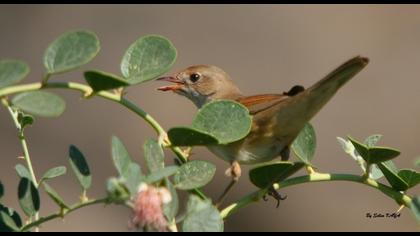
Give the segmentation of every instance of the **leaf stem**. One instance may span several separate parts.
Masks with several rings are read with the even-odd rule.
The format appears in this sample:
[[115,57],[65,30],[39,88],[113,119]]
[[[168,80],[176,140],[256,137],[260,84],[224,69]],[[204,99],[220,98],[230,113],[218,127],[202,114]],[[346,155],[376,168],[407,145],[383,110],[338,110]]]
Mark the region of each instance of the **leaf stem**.
[[[24,133],[24,130],[18,120],[18,113],[11,108],[9,102],[4,98],[2,98],[2,103],[7,109],[12,118],[16,128],[18,129],[18,134],[19,138],[23,151],[25,160],[32,179],[32,181],[36,188],[38,188],[38,182],[36,178],[35,174],[31,160],[28,149],[28,147]],[[39,216],[39,212],[37,212],[34,216],[35,221],[38,220]],[[36,228],[37,233],[38,232],[39,228]]]
[[[378,189],[381,192],[397,201],[399,204],[404,205],[409,208],[412,200],[409,196],[393,189],[370,178],[366,179],[362,176],[347,174],[336,174],[314,173],[315,174],[301,176],[288,179],[281,182],[273,185],[276,190],[291,186],[300,184],[309,183],[331,181],[347,181],[359,183]],[[226,218],[234,213],[240,209],[252,203],[260,200],[263,195],[267,192],[267,189],[261,189],[242,198],[238,201],[230,205],[221,211],[222,218]]]
[[85,202],[83,202],[77,203],[70,207],[69,209],[61,210],[59,212],[43,217],[42,217],[35,221],[22,227],[20,231],[27,231],[34,227],[36,227],[46,222],[57,218],[61,218],[70,213],[80,208],[81,208],[92,205],[102,203],[106,203],[108,199],[109,198],[102,198],[98,199],[92,199]]
[[[49,88],[57,88],[74,90],[82,92],[84,96],[88,97],[92,95],[92,89],[87,85],[79,83],[73,82],[50,82],[44,83],[39,82],[35,83],[11,86],[0,89],[0,98],[4,97],[8,95],[17,93],[37,90]],[[154,129],[159,136],[166,136],[166,132],[154,118],[149,114],[143,110],[127,99],[123,98],[120,94],[117,94],[105,91],[99,91],[94,95],[113,101],[122,105],[142,118]],[[186,163],[188,159],[180,148],[169,145],[170,148],[182,163]],[[202,198],[206,198],[203,192],[197,189],[193,191]]]

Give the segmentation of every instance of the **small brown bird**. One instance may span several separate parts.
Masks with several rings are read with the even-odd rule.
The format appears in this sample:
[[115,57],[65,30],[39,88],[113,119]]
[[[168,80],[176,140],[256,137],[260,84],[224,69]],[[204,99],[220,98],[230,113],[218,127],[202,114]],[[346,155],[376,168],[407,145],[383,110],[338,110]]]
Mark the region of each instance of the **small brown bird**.
[[253,124],[250,132],[244,139],[225,145],[216,145],[208,146],[209,150],[219,157],[233,164],[229,170],[235,179],[239,178],[240,174],[239,164],[254,164],[269,161],[280,155],[283,161],[289,159],[290,146],[304,126],[333,96],[337,91],[341,87],[367,65],[369,59],[358,56],[347,61],[325,77],[307,89],[299,85],[295,86],[288,91],[281,94],[268,94],[249,96],[244,96],[239,89],[230,78],[228,74],[218,67],[210,65],[197,65],[189,67],[172,76],[165,77],[158,79],[174,83],[173,85],[157,88],[162,91],[172,91],[189,99],[199,108],[211,101],[219,99],[229,99],[234,100],[246,106],[253,117]]

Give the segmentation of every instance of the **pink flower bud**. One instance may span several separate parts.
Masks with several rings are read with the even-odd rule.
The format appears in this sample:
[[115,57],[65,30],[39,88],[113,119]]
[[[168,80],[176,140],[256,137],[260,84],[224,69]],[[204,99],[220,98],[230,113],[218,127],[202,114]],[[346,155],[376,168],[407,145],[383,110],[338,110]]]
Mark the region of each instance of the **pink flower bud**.
[[171,201],[171,196],[168,190],[162,187],[158,188],[143,183],[139,186],[139,190],[134,200],[134,215],[129,225],[139,228],[149,231],[149,230],[160,231],[167,231],[167,224],[168,224],[163,212],[163,204],[167,203]]

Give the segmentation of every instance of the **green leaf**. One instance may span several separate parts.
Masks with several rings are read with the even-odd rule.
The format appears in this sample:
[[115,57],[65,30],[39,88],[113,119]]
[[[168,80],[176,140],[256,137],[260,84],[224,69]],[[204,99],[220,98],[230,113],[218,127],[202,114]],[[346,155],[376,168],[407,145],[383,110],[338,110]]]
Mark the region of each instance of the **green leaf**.
[[355,149],[362,158],[368,163],[370,163],[369,160],[369,150],[367,146],[363,144],[362,144],[356,140],[349,136],[348,135],[348,140],[352,143]]
[[124,183],[116,178],[109,178],[107,182],[107,189],[108,197],[109,201],[118,204],[122,204],[126,202],[126,201],[130,199],[130,192],[126,186],[125,187]]
[[410,205],[411,212],[413,213],[418,223],[419,221],[420,223],[420,197],[418,196],[417,196],[413,198]]
[[132,84],[142,83],[153,79],[167,72],[171,68],[175,61],[177,53],[175,48],[169,40],[161,36],[155,35],[147,35],[136,40],[128,49],[123,57],[121,64],[121,71],[124,77]]
[[417,158],[415,161],[415,165],[416,167],[420,167],[420,158]]
[[193,121],[192,128],[211,135],[217,139],[220,144],[227,144],[244,138],[249,132],[251,128],[252,119],[247,108],[241,104],[230,100],[218,100],[206,104],[199,110]]
[[371,178],[375,180],[377,180],[383,177],[384,176],[382,172],[376,164],[372,164],[371,166],[371,170],[370,177]]
[[58,166],[60,167],[56,167],[52,168],[46,172],[43,176],[40,181],[40,183],[44,181],[45,180],[55,178],[59,176],[64,175],[66,172],[66,167],[62,166]]
[[126,172],[128,171],[130,163],[132,162],[129,154],[126,148],[122,142],[118,137],[114,136],[112,136],[111,143],[111,149],[113,162],[120,176],[126,176]]
[[163,209],[164,214],[168,220],[168,221],[172,221],[176,216],[178,212],[179,206],[179,202],[178,195],[174,186],[170,181],[170,180],[166,178],[164,181],[164,186],[169,190],[171,197],[171,201],[168,203],[164,204]]
[[34,185],[30,179],[26,178],[21,178],[21,179],[18,186],[18,195],[19,203],[22,209],[27,216],[32,216],[36,214],[40,207],[40,199],[38,190]]
[[4,187],[1,181],[0,182],[0,199],[3,197],[4,193]]
[[177,146],[187,146],[208,145],[217,144],[218,140],[214,137],[209,134],[187,127],[174,127],[176,128],[171,128],[168,132],[168,137],[171,142],[172,145]]
[[145,160],[148,168],[150,174],[151,173],[157,171],[158,171],[163,168],[164,168],[164,155],[162,147],[159,144],[156,140],[152,139],[147,139],[144,144],[143,147]]
[[18,116],[17,118],[19,123],[21,127],[21,129],[24,129],[26,126],[31,125],[32,125],[34,121],[34,117],[30,115],[26,114],[22,112],[18,112]]
[[119,77],[119,76],[104,72],[100,71],[85,71],[84,74],[85,79],[90,86],[93,90],[95,92],[101,91],[104,90],[116,89],[116,88],[128,86],[129,84],[126,80]]
[[75,146],[71,145],[69,149],[69,155],[70,159],[69,160],[72,168],[77,178],[79,183],[84,190],[88,190],[91,185],[91,175],[88,164],[84,156],[80,150]]
[[125,181],[127,187],[131,194],[133,195],[137,194],[138,188],[138,187],[142,181],[143,182],[145,178],[146,177],[142,175],[140,166],[137,163],[131,162],[128,167],[127,171],[124,174],[123,178]]
[[21,164],[17,164],[15,167],[15,169],[19,177],[24,178],[31,179],[29,180],[33,181],[31,175],[29,171],[25,166]]
[[194,195],[190,195],[187,205],[187,214],[183,222],[182,227],[183,232],[223,232],[224,228],[223,220],[217,208],[213,206],[210,200],[204,200]]
[[398,169],[395,164],[392,160],[387,161],[383,162],[384,165],[388,167],[387,168],[396,173],[398,172]]
[[0,60],[0,88],[1,88],[15,84],[19,82],[25,77],[28,75],[30,70],[28,66],[23,62],[15,60]]
[[306,123],[304,127],[292,144],[291,146],[293,151],[298,158],[306,164],[309,165],[315,153],[316,145],[316,136],[315,131],[313,127],[310,123]]
[[[3,211],[0,211],[0,232],[17,232],[19,231],[19,227],[16,224],[13,218],[7,213]],[[3,229],[4,227],[4,231]]]
[[398,156],[401,153],[398,150],[386,147],[378,147],[377,146],[369,148],[370,162],[371,163],[376,163],[387,161],[392,159]]
[[356,150],[363,158],[368,164],[372,164],[372,163],[376,164],[390,160],[398,156],[401,153],[397,150],[392,148],[375,146],[368,147],[365,145],[360,143],[349,136],[348,139],[351,141],[354,146]]
[[415,186],[420,183],[420,173],[416,172],[415,170],[407,169],[403,169],[398,172],[398,176],[402,178],[408,185],[408,188],[411,188]]
[[261,164],[254,168],[249,171],[249,176],[252,183],[258,187],[262,189],[270,186],[273,184],[284,180],[295,173],[302,168],[305,164],[301,162],[291,162],[277,161],[273,162]]
[[[3,213],[0,217],[0,232],[5,232],[18,231],[15,227],[19,228],[22,227],[22,221],[18,213],[13,209],[0,204],[0,212]],[[10,221],[10,217],[11,219],[13,221]]]
[[66,105],[64,100],[60,97],[54,94],[48,92],[42,91],[33,91],[21,93],[13,97],[12,102],[13,105],[25,112],[31,114],[35,116],[46,117],[57,117],[61,115],[64,111]]
[[176,173],[179,167],[177,166],[167,166],[169,167],[164,167],[164,168],[158,171],[152,173],[147,176],[145,182],[150,184],[156,182],[173,175]]
[[202,187],[211,181],[216,171],[216,166],[210,162],[199,160],[193,160],[182,165],[178,170],[174,176],[174,186],[178,189],[184,190],[188,190]]
[[97,37],[93,32],[82,30],[78,31],[75,31],[64,33],[51,43],[45,52],[44,57],[44,65],[47,70],[48,74],[53,74],[65,72],[79,67],[86,64],[90,61],[96,56],[100,49],[100,45],[99,41]]
[[375,146],[378,141],[382,138],[382,135],[380,134],[374,134],[376,135],[372,135],[365,139],[364,143],[367,147],[371,147]]
[[392,170],[392,167],[389,167],[389,165],[384,163],[378,163],[378,166],[382,172],[389,183],[391,184],[392,188],[398,191],[405,191],[407,188],[408,190],[408,184],[398,175],[396,171]]
[[43,183],[44,189],[45,191],[52,200],[61,208],[65,209],[69,209],[69,207],[59,195],[53,188],[46,183],[45,182]]

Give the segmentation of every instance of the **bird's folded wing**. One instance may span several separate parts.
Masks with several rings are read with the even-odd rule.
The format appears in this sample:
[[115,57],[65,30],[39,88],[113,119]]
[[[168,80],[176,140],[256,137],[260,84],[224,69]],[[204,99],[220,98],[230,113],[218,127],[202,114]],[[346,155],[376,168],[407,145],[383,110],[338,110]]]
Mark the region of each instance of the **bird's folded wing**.
[[279,94],[262,94],[264,95],[259,95],[243,97],[237,99],[237,101],[247,107],[250,112],[251,115],[254,115],[260,112],[268,109],[272,107],[285,100],[288,96]]

